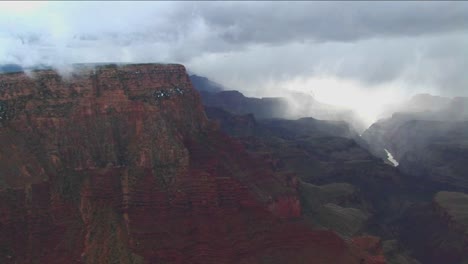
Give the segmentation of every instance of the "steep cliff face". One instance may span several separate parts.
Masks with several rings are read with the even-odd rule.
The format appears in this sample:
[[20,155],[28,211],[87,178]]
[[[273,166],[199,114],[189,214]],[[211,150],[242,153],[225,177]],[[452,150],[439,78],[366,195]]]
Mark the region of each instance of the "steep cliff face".
[[377,263],[364,248],[349,244],[330,231],[314,231],[301,222],[301,208],[294,180],[274,174],[262,159],[250,157],[240,144],[220,132],[215,125],[207,121],[197,93],[193,88],[183,66],[146,64],[140,65],[82,67],[66,78],[52,71],[37,71],[32,79],[22,73],[0,74],[0,262],[5,263],[304,263]]

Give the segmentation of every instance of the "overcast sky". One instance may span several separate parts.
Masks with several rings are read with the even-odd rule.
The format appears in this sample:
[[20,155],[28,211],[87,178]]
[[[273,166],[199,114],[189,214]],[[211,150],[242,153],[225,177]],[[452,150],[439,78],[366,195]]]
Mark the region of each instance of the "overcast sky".
[[173,62],[185,64],[189,70],[253,96],[278,95],[287,89],[310,92],[325,101],[357,108],[364,103],[375,105],[375,112],[380,104],[389,103],[415,93],[426,92],[450,96],[461,95],[468,97],[468,2],[226,2],[89,2],[0,2],[0,64],[15,63],[26,66],[42,63],[59,67],[76,62]]

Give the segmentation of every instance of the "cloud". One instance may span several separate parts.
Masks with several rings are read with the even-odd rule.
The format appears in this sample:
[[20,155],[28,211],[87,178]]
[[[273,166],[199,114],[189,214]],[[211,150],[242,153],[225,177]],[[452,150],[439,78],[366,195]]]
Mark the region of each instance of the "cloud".
[[190,70],[248,94],[258,96],[280,94],[286,89],[305,90],[324,90],[324,87],[311,87],[327,82],[328,95],[333,93],[348,94],[349,101],[351,89],[356,95],[355,102],[362,102],[366,97],[359,91],[370,91],[374,94],[387,95],[389,91],[399,95],[426,92],[447,95],[468,95],[468,76],[464,72],[468,65],[468,2],[228,2],[34,2],[19,2],[0,2],[0,64],[13,63],[24,65],[47,64],[62,68],[71,63],[102,62],[176,62],[186,64]]
[[408,2],[308,2],[297,3],[285,2],[259,2],[246,4],[238,2],[228,3],[209,3],[196,10],[214,28],[225,29],[224,36],[228,41],[262,43],[284,43],[290,41],[351,41],[365,38],[389,36],[409,36],[463,30],[468,26],[468,4],[460,2],[430,2],[426,3]]

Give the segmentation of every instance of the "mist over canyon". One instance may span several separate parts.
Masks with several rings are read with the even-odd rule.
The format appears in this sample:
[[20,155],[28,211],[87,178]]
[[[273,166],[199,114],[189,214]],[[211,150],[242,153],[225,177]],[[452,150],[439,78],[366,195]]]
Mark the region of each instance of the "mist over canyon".
[[183,63],[189,70],[253,97],[285,96],[289,91],[306,93],[321,102],[351,109],[356,112],[367,126],[378,119],[384,105],[398,103],[418,93],[427,93],[448,97],[467,96],[468,80],[462,69],[466,68],[468,5],[463,2],[384,2],[380,3],[338,2],[297,3],[275,2],[229,2],[225,3],[207,2],[142,2],[137,4],[128,2],[74,2],[70,3],[50,2],[4,2],[0,3],[0,64],[17,64],[28,67],[40,64],[50,65],[62,72],[68,72],[71,63],[120,62],[140,63],[150,62]]
[[468,75],[464,74],[468,65],[468,4],[464,2],[61,2],[4,1],[0,3],[0,263],[81,263],[86,264],[129,263],[217,263],[267,264],[284,263],[357,264],[468,264]]

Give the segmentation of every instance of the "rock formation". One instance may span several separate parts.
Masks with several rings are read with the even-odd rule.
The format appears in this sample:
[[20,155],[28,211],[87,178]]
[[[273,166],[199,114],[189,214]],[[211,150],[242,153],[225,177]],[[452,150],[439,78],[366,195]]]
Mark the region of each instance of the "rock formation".
[[183,65],[143,64],[139,65],[80,67],[69,76],[62,76],[51,70],[35,71],[32,79],[23,73],[0,74],[0,262],[5,263],[365,263],[383,263],[380,253],[365,243],[349,243],[331,231],[313,229],[302,221],[302,209],[294,178],[275,173],[263,158],[250,155],[239,142],[223,134],[217,126],[206,118],[198,94],[193,88]]

